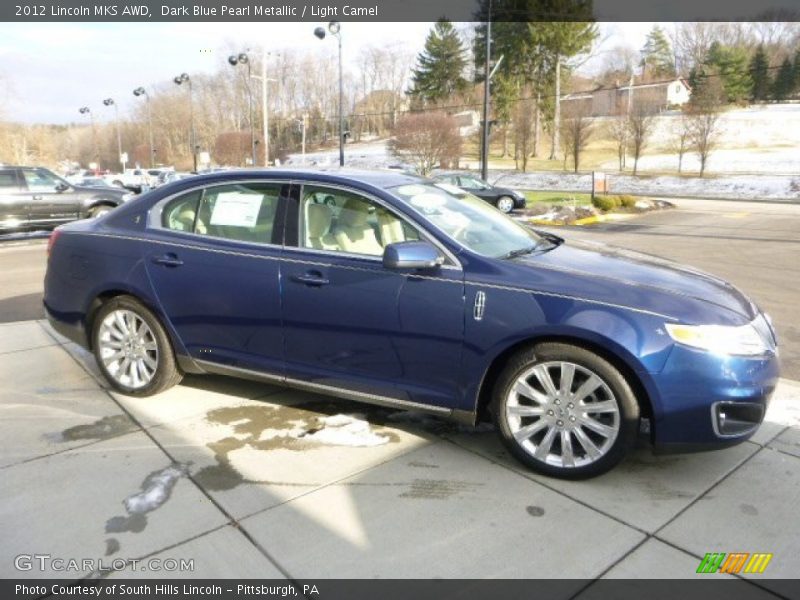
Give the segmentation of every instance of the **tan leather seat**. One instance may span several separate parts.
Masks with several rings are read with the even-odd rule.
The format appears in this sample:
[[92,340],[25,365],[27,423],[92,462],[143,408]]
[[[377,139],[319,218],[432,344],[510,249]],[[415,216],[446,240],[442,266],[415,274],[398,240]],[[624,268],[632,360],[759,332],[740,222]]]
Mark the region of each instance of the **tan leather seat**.
[[384,247],[390,244],[406,241],[405,233],[403,227],[402,222],[388,211],[382,208],[378,208],[377,218],[379,227],[379,234]]
[[329,250],[338,250],[339,248],[335,238],[330,233],[330,229],[333,216],[332,210],[328,205],[310,203],[306,205],[306,247],[311,248]]
[[354,198],[349,198],[339,214],[338,220],[334,235],[340,249],[346,252],[371,255],[382,255],[383,247],[377,240],[374,230],[367,221],[369,214],[369,204]]

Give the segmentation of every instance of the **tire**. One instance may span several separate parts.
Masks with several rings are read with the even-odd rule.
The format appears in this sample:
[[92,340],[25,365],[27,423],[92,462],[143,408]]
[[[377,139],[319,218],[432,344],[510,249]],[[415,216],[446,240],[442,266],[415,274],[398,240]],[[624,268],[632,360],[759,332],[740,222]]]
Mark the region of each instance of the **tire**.
[[[123,394],[139,397],[151,396],[162,392],[179,383],[182,379],[169,338],[157,317],[136,299],[131,296],[118,296],[103,304],[94,318],[92,336],[94,353],[99,368],[112,387]],[[133,330],[137,331],[138,337],[128,334]]]
[[95,219],[93,218],[98,218],[103,216],[115,208],[107,205],[98,205],[89,210],[89,217]]
[[514,199],[509,196],[501,196],[496,200],[495,205],[500,211],[506,214],[511,213],[515,207],[515,203]]
[[[639,424],[639,407],[631,387],[623,375],[609,362],[585,348],[565,343],[541,343],[516,354],[500,374],[494,389],[490,408],[500,437],[511,454],[532,470],[545,475],[566,479],[585,479],[605,473],[617,464],[636,443]],[[597,411],[589,411],[587,407],[596,407]],[[551,385],[548,393],[547,379]]]

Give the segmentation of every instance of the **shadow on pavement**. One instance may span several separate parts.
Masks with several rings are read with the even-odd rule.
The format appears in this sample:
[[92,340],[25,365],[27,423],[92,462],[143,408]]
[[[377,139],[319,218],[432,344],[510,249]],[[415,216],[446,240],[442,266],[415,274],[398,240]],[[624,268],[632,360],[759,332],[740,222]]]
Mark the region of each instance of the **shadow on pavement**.
[[0,299],[0,323],[44,319],[45,315],[42,303],[43,293],[35,293]]

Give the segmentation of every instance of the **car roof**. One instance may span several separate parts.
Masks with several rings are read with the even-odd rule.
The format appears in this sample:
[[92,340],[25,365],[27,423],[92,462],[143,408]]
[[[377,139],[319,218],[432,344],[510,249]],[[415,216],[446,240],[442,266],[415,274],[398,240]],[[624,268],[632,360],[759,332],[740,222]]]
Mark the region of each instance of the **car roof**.
[[372,170],[336,167],[326,168],[282,168],[242,169],[236,169],[197,175],[192,177],[193,181],[203,180],[208,181],[233,181],[252,176],[267,178],[271,176],[282,179],[309,180],[314,180],[332,183],[341,183],[358,182],[380,188],[388,188],[406,184],[426,182],[431,180],[416,175],[394,170]]

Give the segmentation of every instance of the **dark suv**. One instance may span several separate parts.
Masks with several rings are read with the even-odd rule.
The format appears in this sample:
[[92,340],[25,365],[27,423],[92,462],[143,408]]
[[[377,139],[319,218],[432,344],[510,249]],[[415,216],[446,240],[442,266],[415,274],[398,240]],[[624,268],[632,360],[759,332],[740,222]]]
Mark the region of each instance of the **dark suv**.
[[97,217],[115,208],[134,195],[121,189],[74,186],[47,169],[38,167],[0,166],[0,232],[28,229],[50,228],[67,222],[89,217]]

